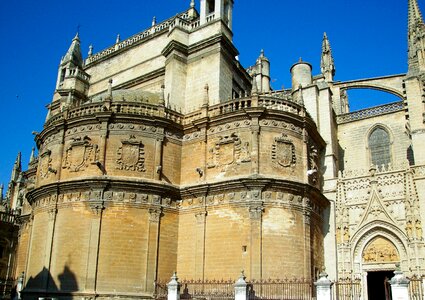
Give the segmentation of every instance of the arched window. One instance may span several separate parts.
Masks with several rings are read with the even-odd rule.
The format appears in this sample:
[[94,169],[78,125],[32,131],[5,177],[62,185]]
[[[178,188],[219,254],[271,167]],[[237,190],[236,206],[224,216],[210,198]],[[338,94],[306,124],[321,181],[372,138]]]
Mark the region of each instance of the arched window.
[[388,165],[391,161],[391,157],[390,138],[389,134],[383,127],[378,127],[372,131],[369,137],[369,147],[370,151],[371,163],[376,166]]

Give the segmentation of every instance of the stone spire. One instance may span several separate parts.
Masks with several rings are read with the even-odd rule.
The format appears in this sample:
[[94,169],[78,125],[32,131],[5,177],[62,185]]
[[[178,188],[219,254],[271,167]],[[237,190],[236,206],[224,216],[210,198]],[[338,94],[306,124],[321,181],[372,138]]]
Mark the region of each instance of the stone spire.
[[71,45],[68,50],[66,54],[61,61],[61,65],[68,64],[66,63],[71,63],[75,66],[82,67],[83,65],[83,60],[80,47],[80,43],[79,34],[77,33],[75,37],[73,39]]
[[17,158],[16,158],[11,175],[11,181],[16,181],[22,169],[21,162],[21,152],[18,152]]
[[417,0],[409,0],[408,7],[408,63],[409,73],[413,74],[418,73],[425,71],[425,26],[421,12],[418,5]]
[[325,31],[323,38],[322,46],[321,63],[321,71],[324,76],[326,81],[333,81],[333,78],[335,74],[335,69],[331,46],[328,38],[326,33]]
[[33,146],[30,157],[29,164],[32,164],[34,162],[35,158],[35,149]]

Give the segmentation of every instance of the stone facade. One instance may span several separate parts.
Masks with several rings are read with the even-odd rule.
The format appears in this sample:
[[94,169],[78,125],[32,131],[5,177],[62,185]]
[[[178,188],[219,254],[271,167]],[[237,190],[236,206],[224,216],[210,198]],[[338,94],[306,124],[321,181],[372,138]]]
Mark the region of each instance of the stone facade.
[[[270,63],[262,51],[254,66],[244,69],[236,58],[238,52],[232,44],[232,18],[233,0],[201,0],[199,14],[193,0],[189,9],[130,38],[83,59],[78,34],[60,64],[56,88],[42,131],[36,135],[38,157],[32,156],[27,172],[22,172],[20,158],[14,167],[7,197],[11,207],[21,212],[14,277],[25,271],[23,296],[30,299],[42,296],[65,298],[97,297],[102,298],[120,297],[126,299],[153,296],[155,282],[168,279],[176,270],[180,278],[196,279],[235,278],[243,268],[248,280],[289,277],[316,279],[325,267],[330,279],[361,278],[367,299],[367,273],[379,271],[394,271],[398,263],[407,275],[425,275],[425,253],[422,226],[425,220],[425,156],[421,150],[424,144],[423,70],[422,49],[416,44],[417,53],[409,52],[409,70],[407,74],[344,82],[334,82],[335,67],[328,37],[323,40],[321,74],[313,77],[311,65],[300,60],[291,68],[292,89],[275,91],[270,87]],[[359,87],[377,89],[398,95],[399,102],[350,113],[346,90]],[[409,38],[423,42],[424,24],[415,0],[409,0]]]

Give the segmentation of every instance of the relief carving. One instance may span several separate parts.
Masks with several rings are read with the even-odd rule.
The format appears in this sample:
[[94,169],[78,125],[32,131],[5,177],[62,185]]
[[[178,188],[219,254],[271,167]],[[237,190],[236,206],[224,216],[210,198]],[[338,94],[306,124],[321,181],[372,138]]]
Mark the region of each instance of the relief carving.
[[295,146],[291,140],[284,134],[281,135],[283,136],[275,138],[275,142],[272,147],[272,160],[282,167],[294,167],[296,163]]
[[51,151],[49,150],[45,151],[40,155],[40,171],[39,173],[41,178],[48,178],[51,173],[52,167],[52,163],[51,165],[52,160],[51,155]]
[[391,262],[397,262],[400,260],[398,252],[394,245],[389,241],[381,237],[378,237],[371,242],[366,248],[363,253],[363,261],[366,263]]
[[117,163],[117,169],[122,170],[132,171],[145,172],[144,164],[145,160],[145,153],[144,146],[142,142],[136,140],[135,136],[131,135],[129,139],[121,141],[122,145],[119,148],[117,152],[118,157],[116,161]]
[[230,165],[243,163],[251,161],[250,146],[248,142],[242,143],[241,139],[234,133],[230,135],[226,136],[220,136],[218,141],[209,149],[208,154],[208,160],[207,167],[209,168],[230,166]]
[[98,153],[99,151],[98,146],[91,143],[91,139],[87,136],[82,137],[74,138],[67,150],[65,156],[63,166],[64,169],[67,169],[72,172],[77,172],[86,169],[90,164],[94,164],[98,159]]

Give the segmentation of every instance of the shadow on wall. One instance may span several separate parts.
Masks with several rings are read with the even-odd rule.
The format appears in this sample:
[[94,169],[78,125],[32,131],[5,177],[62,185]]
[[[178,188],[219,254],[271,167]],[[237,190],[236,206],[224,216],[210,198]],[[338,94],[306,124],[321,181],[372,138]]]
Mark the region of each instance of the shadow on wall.
[[59,288],[56,284],[48,269],[44,268],[34,277],[30,277],[27,282],[22,292],[26,300],[27,299],[36,298],[42,296],[46,297],[52,294],[59,294],[62,296],[72,295],[71,294],[79,289],[76,277],[75,275],[67,265],[65,265],[63,271],[58,276],[59,284]]

